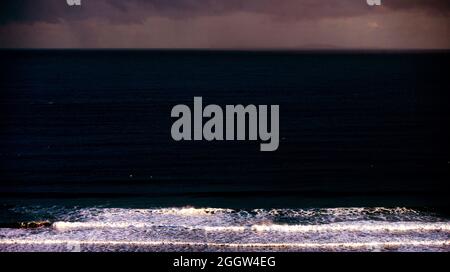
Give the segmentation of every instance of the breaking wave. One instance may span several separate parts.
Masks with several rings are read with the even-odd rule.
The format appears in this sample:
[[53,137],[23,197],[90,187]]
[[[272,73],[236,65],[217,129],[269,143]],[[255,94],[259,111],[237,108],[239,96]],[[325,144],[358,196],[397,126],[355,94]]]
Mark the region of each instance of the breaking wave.
[[243,210],[187,207],[179,208],[130,209],[118,208],[72,208],[52,207],[48,208],[32,207],[14,208],[15,213],[31,214],[44,222],[53,222],[34,228],[0,228],[0,251],[71,251],[76,244],[77,250],[96,251],[124,250],[135,251],[254,251],[444,251],[450,251],[450,221],[446,218],[432,213],[406,208],[340,208],[318,209],[263,209]]

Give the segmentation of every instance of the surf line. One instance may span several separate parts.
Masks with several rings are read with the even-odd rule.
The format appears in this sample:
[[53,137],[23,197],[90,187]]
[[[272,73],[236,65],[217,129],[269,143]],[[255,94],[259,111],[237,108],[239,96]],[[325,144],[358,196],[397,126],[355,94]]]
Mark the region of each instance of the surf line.
[[13,245],[81,245],[114,246],[202,246],[229,248],[313,248],[320,249],[343,250],[347,248],[357,249],[387,247],[402,247],[406,246],[417,247],[428,246],[439,247],[446,247],[450,246],[450,240],[415,240],[393,241],[378,241],[356,242],[339,242],[317,243],[302,242],[278,243],[237,243],[215,242],[176,241],[162,240],[151,241],[133,240],[83,240],[61,239],[50,240],[6,239],[0,239],[0,246]]
[[[199,141],[203,140],[212,141],[216,140],[220,141],[224,140],[229,141],[237,140],[242,141],[246,140],[255,141],[259,139],[262,143],[260,145],[260,151],[276,151],[279,146],[279,105],[270,105],[270,129],[268,122],[268,105],[260,105],[256,106],[252,104],[246,106],[240,105],[226,105],[224,111],[220,105],[211,104],[203,108],[203,101],[202,97],[194,97],[193,116],[192,115],[191,109],[188,105],[180,104],[173,107],[171,113],[171,117],[178,119],[172,124],[171,133],[172,139],[176,141]],[[203,125],[203,118],[209,119]]]

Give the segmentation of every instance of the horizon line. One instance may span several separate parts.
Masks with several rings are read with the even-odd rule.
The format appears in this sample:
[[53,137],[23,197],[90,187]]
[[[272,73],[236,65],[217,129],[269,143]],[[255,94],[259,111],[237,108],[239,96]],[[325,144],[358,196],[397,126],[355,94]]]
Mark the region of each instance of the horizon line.
[[134,47],[126,48],[105,47],[95,48],[96,47],[88,48],[82,48],[76,47],[72,48],[60,47],[15,47],[0,47],[1,51],[64,51],[138,51],[215,51],[258,52],[258,51],[263,52],[273,51],[282,52],[309,52],[313,51],[334,52],[411,52],[450,51],[450,48],[201,48],[203,47],[195,48],[132,48]]

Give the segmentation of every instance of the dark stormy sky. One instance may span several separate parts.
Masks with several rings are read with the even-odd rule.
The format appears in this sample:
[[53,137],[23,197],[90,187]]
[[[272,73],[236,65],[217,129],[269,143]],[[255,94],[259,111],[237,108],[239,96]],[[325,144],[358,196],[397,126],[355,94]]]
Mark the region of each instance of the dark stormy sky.
[[371,7],[367,5],[366,0],[127,0],[82,0],[82,7],[69,7],[64,0],[1,0],[0,5],[0,47],[17,48],[256,48],[337,48],[418,49],[450,49],[450,0],[382,0],[382,6]]

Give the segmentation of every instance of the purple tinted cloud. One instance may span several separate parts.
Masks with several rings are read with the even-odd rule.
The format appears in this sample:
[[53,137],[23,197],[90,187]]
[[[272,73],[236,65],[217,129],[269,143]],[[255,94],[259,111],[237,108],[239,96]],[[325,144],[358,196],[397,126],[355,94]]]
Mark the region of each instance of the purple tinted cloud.
[[[297,20],[313,18],[348,17],[366,14],[371,11],[365,0],[127,0],[82,0],[82,8],[69,8],[64,0],[47,0],[43,1],[25,0],[2,0],[0,14],[0,23],[21,22],[33,22],[40,21],[53,23],[62,20],[79,20],[91,18],[97,18],[124,23],[141,21],[150,16],[159,16],[171,18],[186,18],[200,16],[222,15],[237,12],[248,12],[269,15],[280,19]],[[382,7],[386,10],[406,10],[419,9],[437,15],[450,15],[450,1],[446,0],[385,0]]]
[[365,0],[82,0],[82,7],[69,7],[64,0],[1,0],[0,5],[0,47],[10,47],[119,48],[137,47],[144,48],[294,48],[308,47],[365,48],[445,48],[450,49],[450,0],[382,0],[381,7],[369,7]]

